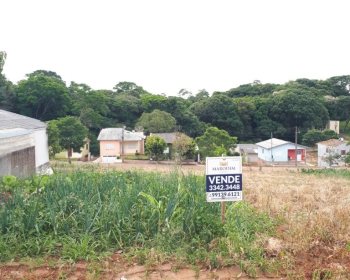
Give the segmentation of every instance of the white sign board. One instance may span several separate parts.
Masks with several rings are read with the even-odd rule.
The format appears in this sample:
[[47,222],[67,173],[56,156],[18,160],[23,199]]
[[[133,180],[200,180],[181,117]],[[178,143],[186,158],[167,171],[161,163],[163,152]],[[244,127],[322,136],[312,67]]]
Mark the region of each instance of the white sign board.
[[242,200],[242,159],[239,155],[234,157],[206,157],[206,196],[207,202],[235,201],[238,201]]

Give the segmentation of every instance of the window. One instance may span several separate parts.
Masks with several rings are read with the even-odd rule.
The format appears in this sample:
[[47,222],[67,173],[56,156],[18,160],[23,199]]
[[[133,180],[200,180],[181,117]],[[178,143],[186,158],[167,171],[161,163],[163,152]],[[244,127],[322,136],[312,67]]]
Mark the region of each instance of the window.
[[113,150],[115,148],[114,144],[111,144],[109,143],[105,145],[105,149],[108,150]]

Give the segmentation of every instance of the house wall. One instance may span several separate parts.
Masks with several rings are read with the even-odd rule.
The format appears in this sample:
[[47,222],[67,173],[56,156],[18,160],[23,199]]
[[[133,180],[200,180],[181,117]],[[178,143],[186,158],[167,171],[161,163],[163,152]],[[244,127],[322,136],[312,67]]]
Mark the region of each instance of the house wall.
[[34,139],[35,143],[35,156],[36,168],[37,172],[41,171],[41,170],[46,168],[49,164],[48,142],[48,136],[46,132],[46,128],[42,129],[33,131],[32,135]]
[[330,120],[328,123],[326,128],[334,131],[338,134],[339,134],[339,132],[340,122],[338,121]]
[[118,141],[101,140],[100,143],[100,155],[101,157],[108,156],[120,156],[121,153],[120,142]]
[[[100,143],[100,155],[101,157],[106,156],[120,156],[122,152],[122,150],[121,141],[114,140],[114,141],[101,140]],[[137,151],[137,153],[144,154],[144,140],[140,141],[124,141],[124,154],[127,155],[134,155]]]
[[[288,156],[288,150],[294,150],[296,146],[292,143],[288,143],[280,146],[274,147],[273,147],[271,152],[271,149],[268,149],[258,146],[258,157],[263,160],[265,161],[272,162],[272,161],[277,162],[287,162],[289,161]],[[302,149],[304,154],[305,156],[305,149]],[[298,147],[299,151],[302,148]]]
[[124,144],[124,154],[128,154],[132,155],[136,153],[143,154],[144,154],[144,140],[140,141],[125,141]]
[[[318,166],[321,167],[329,167],[329,163],[325,162],[323,158],[328,155],[329,155],[329,153],[337,154],[341,155],[343,150],[345,154],[350,152],[350,145],[346,145],[348,144],[345,142],[344,143],[336,147],[333,147],[321,144],[317,144],[318,148]],[[337,161],[338,165],[342,165],[344,164],[342,160],[339,160]]]

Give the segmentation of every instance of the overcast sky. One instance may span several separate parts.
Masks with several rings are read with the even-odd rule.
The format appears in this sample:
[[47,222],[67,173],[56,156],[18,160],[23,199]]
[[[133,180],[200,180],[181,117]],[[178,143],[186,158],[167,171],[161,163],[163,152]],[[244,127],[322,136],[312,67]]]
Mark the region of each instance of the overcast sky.
[[85,83],[95,89],[112,89],[114,85],[121,81],[131,81],[156,94],[175,95],[182,87],[196,93],[203,88],[210,92],[227,90],[239,85],[259,80],[263,83],[282,83],[299,78],[325,79],[336,75],[350,75],[350,0],[332,0],[197,0],[33,0],[0,0],[0,50],[8,52],[4,73],[9,80],[16,82],[24,78],[26,74],[39,69],[55,71],[67,82]]

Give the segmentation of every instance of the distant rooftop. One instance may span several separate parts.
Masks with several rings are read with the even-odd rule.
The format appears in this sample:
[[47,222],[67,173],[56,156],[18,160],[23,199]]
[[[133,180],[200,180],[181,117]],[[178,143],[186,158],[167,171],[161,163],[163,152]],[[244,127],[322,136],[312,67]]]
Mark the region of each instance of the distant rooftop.
[[316,143],[319,144],[327,146],[336,147],[345,143],[346,142],[336,139],[331,139],[324,141]]
[[270,139],[256,143],[256,145],[262,147],[266,149],[270,149],[276,147],[286,144],[291,143],[291,142],[275,138],[272,138]]
[[[260,142],[256,143],[256,145],[264,148],[265,149],[269,149],[273,148],[287,144],[292,144],[294,145],[295,143],[288,141],[283,140],[275,138],[273,138]],[[297,143],[297,147],[300,149],[309,149],[309,147],[298,144]]]
[[39,120],[25,116],[7,111],[3,110],[0,110],[0,130],[5,129],[21,128],[28,129],[33,129],[46,128],[47,125],[43,122]]
[[124,133],[122,128],[105,128],[100,131],[98,138],[96,139],[100,141],[103,140],[122,140],[123,136],[124,137],[124,141],[138,141],[146,138],[145,137],[143,133],[144,132],[139,132],[129,131],[124,129]]
[[168,144],[173,144],[179,135],[179,133],[177,132],[172,132],[170,133],[154,133],[150,134],[153,135],[157,136],[161,138]]

